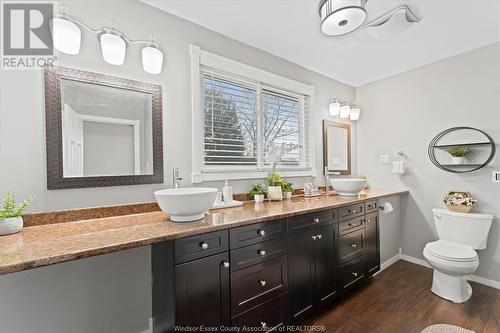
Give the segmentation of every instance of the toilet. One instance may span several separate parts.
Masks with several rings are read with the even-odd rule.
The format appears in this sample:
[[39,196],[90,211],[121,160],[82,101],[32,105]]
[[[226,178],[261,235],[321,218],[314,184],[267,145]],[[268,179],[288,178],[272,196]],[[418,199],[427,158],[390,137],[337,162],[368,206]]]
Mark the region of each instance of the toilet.
[[466,301],[471,297],[472,291],[470,284],[466,281],[465,276],[474,273],[479,265],[479,261],[476,250],[485,249],[487,244],[487,238],[493,218],[493,216],[488,214],[465,213],[453,212],[446,209],[435,208],[432,211],[439,240],[433,242],[427,243],[423,251],[423,255],[429,264],[434,269],[433,273],[432,292],[437,295],[443,298],[456,303],[462,303]]

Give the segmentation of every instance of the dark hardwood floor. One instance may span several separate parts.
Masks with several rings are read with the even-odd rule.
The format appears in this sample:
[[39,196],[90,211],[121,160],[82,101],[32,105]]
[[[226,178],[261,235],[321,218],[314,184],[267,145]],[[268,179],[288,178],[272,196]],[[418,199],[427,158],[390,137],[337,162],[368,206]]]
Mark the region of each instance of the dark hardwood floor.
[[324,325],[327,329],[323,332],[404,333],[420,333],[425,327],[435,324],[453,324],[480,333],[500,333],[500,290],[489,287],[472,282],[473,294],[470,300],[462,304],[457,304],[441,299],[430,291],[432,279],[432,270],[415,264],[400,260],[376,276],[366,286],[344,298],[340,300],[330,308],[307,321],[306,325]]

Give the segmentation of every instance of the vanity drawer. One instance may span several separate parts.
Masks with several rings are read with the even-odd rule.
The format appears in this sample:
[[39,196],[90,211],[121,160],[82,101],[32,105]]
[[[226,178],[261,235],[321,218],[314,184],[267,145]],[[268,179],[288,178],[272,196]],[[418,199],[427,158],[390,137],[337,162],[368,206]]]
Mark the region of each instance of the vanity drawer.
[[378,201],[376,200],[372,200],[374,201],[369,201],[365,202],[365,205],[366,213],[370,213],[373,212],[378,211]]
[[283,256],[231,273],[231,307],[233,315],[237,315],[269,300],[287,291],[288,286],[287,271],[287,263],[286,256]]
[[357,259],[342,267],[341,267],[340,271],[341,287],[341,292],[344,293],[352,289],[360,284],[365,280],[366,262],[366,256],[363,255]]
[[364,228],[365,224],[365,220],[364,216],[363,216],[355,218],[344,221],[343,221],[339,223],[339,236],[346,234],[359,229]]
[[228,234],[227,230],[222,231],[212,232],[180,239],[174,241],[175,263],[177,264],[197,259],[226,251],[228,251]]
[[364,213],[364,203],[359,203],[361,204],[357,204],[339,208],[339,220],[344,220],[363,215]]
[[236,228],[230,229],[230,248],[232,249],[241,247],[262,242],[273,239],[279,238],[283,238],[285,233],[285,220],[276,220],[278,221],[260,223],[244,226]]
[[287,324],[288,318],[288,298],[286,293],[285,295],[280,296],[237,316],[232,319],[232,325],[236,327],[242,328],[244,327],[249,328],[253,331],[262,331],[267,332],[276,331]]
[[310,227],[316,226],[320,226],[332,223],[336,220],[337,216],[337,210],[329,210],[316,213],[307,214],[299,216],[292,217],[288,219],[288,233],[299,232]]
[[340,265],[344,264],[357,257],[365,253],[365,228],[357,230],[339,237],[339,251]]
[[284,238],[280,238],[252,245],[237,249],[231,250],[230,259],[231,257],[231,271],[236,271],[258,263],[284,255],[286,252],[286,244]]

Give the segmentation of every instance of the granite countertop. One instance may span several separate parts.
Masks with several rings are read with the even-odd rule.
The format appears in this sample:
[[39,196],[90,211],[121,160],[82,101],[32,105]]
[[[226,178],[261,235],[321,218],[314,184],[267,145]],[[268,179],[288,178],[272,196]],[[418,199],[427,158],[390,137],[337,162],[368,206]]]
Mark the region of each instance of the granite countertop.
[[348,205],[354,203],[391,196],[406,194],[409,191],[369,190],[366,198],[360,199],[353,197],[342,197],[335,195],[312,198],[295,197],[290,200],[274,202],[255,203],[251,200],[240,207],[212,210],[203,220],[189,223],[174,223],[170,221],[167,215],[160,211],[104,218],[38,225],[26,227],[19,233],[7,236],[0,236],[0,275],[79,259],[153,244],[162,241],[176,239],[197,234],[275,219],[299,215],[316,211]]

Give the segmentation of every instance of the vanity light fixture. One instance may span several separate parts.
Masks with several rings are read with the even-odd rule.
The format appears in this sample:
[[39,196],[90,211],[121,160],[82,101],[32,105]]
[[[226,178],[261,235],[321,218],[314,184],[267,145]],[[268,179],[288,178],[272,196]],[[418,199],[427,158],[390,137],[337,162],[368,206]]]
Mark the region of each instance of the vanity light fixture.
[[346,119],[344,118],[349,118],[351,108],[350,108],[349,104],[345,103],[344,102],[340,108],[340,118]]
[[329,112],[331,116],[338,116],[340,112],[341,103],[339,100],[335,99],[329,103]]
[[341,36],[352,32],[362,26],[366,19],[367,15],[365,8],[366,0],[322,0],[319,7],[319,12],[321,20],[321,31],[325,34],[331,36]]
[[76,55],[79,53],[81,44],[81,28],[96,34],[101,45],[101,50],[103,58],[107,63],[115,65],[123,65],[125,58],[128,45],[133,44],[141,44],[146,46],[141,51],[142,64],[144,71],[153,74],[157,74],[161,73],[164,57],[154,36],[149,40],[132,40],[112,27],[108,28],[95,29],[78,20],[73,18],[66,14],[65,6],[61,6],[61,14],[56,17],[52,20],[52,35],[55,48],[60,52],[72,55]]
[[360,113],[360,108],[357,106],[355,105],[351,107],[349,115],[351,121],[357,121],[359,119]]

